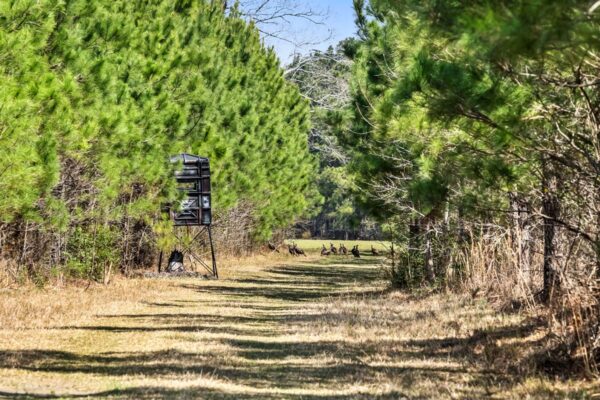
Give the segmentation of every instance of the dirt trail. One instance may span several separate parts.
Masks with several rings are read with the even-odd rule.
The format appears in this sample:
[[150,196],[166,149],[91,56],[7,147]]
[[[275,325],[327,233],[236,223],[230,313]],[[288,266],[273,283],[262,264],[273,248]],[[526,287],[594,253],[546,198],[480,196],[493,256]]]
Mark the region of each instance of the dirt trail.
[[[525,393],[532,398],[587,398],[585,392],[569,389],[569,384],[516,376],[486,366],[486,358],[509,356],[507,347],[497,350],[499,344],[531,335],[533,327],[524,326],[519,317],[500,315],[481,302],[468,302],[463,298],[438,295],[419,298],[388,291],[376,259],[349,260],[340,258],[302,260],[294,264],[240,267],[220,281],[172,280],[155,285],[152,300],[124,302],[117,311],[97,305],[98,316],[86,322],[46,329],[14,330],[0,329],[0,398],[120,398],[281,399],[524,398]],[[479,344],[482,331],[488,340]]]

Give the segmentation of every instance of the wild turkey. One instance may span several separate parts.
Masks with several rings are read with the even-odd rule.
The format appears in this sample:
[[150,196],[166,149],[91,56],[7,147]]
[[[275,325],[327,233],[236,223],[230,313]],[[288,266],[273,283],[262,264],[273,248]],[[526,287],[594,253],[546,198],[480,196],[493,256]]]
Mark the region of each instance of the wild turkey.
[[379,256],[380,254],[378,250],[373,247],[373,245],[371,245],[371,252],[373,256]]
[[341,245],[340,243],[339,249],[339,253],[343,255],[347,255],[347,249],[343,243]]
[[334,243],[330,243],[330,252],[335,255],[339,254],[337,249],[333,244]]
[[332,253],[328,250],[327,249],[326,247],[323,243],[321,253],[322,256],[328,256]]
[[297,255],[294,247],[293,246],[288,244],[288,250],[291,255]]
[[294,252],[295,250],[296,255],[302,255],[306,257],[307,257],[304,251],[301,249],[294,243],[293,246]]
[[352,248],[351,252],[355,258],[360,258],[360,252],[358,248],[358,245],[356,245]]
[[280,252],[277,247],[277,246],[272,243],[269,240],[268,245],[267,243],[269,249],[273,252],[275,252],[280,253]]

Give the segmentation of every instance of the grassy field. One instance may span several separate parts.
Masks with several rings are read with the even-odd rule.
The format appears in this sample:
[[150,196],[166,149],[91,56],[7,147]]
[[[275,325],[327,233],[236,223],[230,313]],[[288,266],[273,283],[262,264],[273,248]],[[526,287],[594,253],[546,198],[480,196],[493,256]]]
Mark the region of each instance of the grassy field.
[[277,257],[262,257],[222,266],[220,280],[118,280],[109,286],[74,287],[50,289],[24,289],[0,291],[0,398],[21,399],[76,398],[189,399],[446,399],[590,399],[596,390],[591,382],[554,380],[534,373],[529,364],[528,352],[544,334],[544,328],[520,315],[499,313],[480,299],[444,294],[411,295],[388,289],[378,258],[309,257],[300,259],[283,254]]
[[303,250],[313,252],[319,252],[324,244],[328,249],[332,242],[336,248],[339,248],[340,244],[344,244],[349,250],[355,245],[359,245],[359,250],[367,254],[370,253],[371,246],[380,251],[387,251],[390,249],[391,243],[387,241],[381,241],[351,240],[347,241],[341,240],[334,240],[304,239],[286,239],[284,243],[286,244],[294,242]]

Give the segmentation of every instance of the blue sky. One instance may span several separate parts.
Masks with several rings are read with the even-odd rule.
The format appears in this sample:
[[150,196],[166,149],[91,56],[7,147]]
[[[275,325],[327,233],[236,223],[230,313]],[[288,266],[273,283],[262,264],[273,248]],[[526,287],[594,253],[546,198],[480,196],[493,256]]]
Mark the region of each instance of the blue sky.
[[274,47],[281,60],[284,63],[290,60],[290,56],[294,51],[298,52],[305,53],[312,49],[317,49],[324,50],[330,45],[334,45],[344,38],[355,35],[356,29],[354,22],[354,12],[351,0],[306,0],[299,2],[317,11],[325,13],[324,25],[316,25],[304,20],[298,19],[293,20],[291,26],[286,30],[286,34],[292,35],[294,42],[311,42],[316,44],[309,44],[300,48],[296,48],[294,44],[268,37],[265,37],[266,44]]

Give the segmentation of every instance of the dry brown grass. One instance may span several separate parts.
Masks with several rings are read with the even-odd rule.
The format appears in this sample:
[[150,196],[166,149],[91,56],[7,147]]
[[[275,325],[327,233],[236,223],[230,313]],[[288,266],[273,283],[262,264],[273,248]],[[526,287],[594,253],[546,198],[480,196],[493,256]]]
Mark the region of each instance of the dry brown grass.
[[[549,306],[541,303],[543,276],[543,243],[522,241],[519,233],[497,227],[486,234],[472,235],[476,239],[469,242],[468,247],[459,256],[461,264],[465,266],[464,272],[453,281],[453,289],[457,292],[479,293],[497,308],[505,310],[518,310],[541,318],[549,333],[543,347],[538,348],[538,363],[540,367],[553,374],[583,374],[590,378],[599,378],[598,362],[599,347],[598,334],[600,315],[599,292],[598,281],[594,279],[595,269],[594,262],[570,257],[581,244],[576,240],[572,242],[573,246],[569,249],[562,248],[556,260],[560,277],[560,286]],[[529,248],[525,253],[522,248]]]
[[592,398],[593,382],[562,381],[536,375],[528,365],[529,351],[545,333],[535,323],[518,314],[497,313],[482,300],[447,294],[410,295],[388,290],[376,259],[325,258],[291,259],[278,255],[223,262],[220,281],[185,280],[116,280],[109,286],[5,290],[0,296],[0,398],[106,397],[142,399],[160,398],[253,399],[426,399],[505,399]]
[[28,284],[16,289],[0,289],[0,326],[4,329],[14,329],[55,328],[76,323],[80,323],[94,318],[99,309],[117,311],[124,306],[128,306],[149,299],[152,292],[159,290],[163,287],[162,283],[154,281],[129,280],[120,277],[107,286],[94,283],[83,282],[79,283],[72,282],[64,286],[50,284],[43,288],[38,288],[33,285]]

